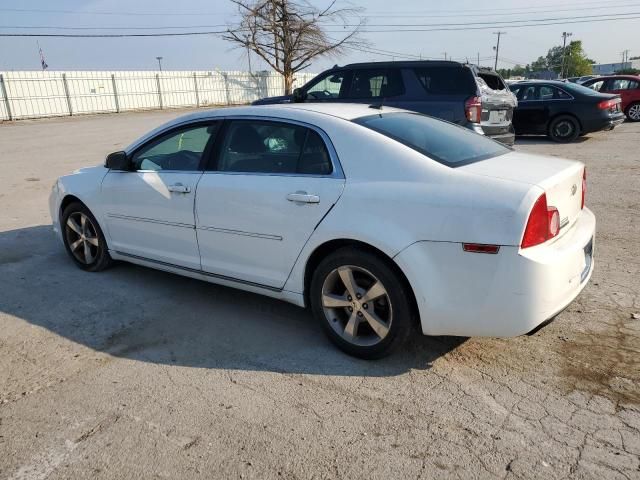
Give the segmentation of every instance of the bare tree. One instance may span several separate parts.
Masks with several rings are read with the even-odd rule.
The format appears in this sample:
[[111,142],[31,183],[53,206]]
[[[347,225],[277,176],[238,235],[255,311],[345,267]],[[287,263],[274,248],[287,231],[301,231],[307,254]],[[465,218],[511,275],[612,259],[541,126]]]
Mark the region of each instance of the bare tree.
[[335,8],[336,0],[332,1],[325,9],[320,10],[305,1],[287,0],[230,0],[237,5],[241,19],[239,24],[229,27],[223,37],[241,47],[254,52],[284,77],[286,95],[291,94],[295,73],[309,66],[312,59],[320,56],[340,54],[346,47],[362,44],[356,39],[363,20],[361,20],[338,39],[334,39],[328,36],[322,27],[342,24],[346,29],[348,18],[359,13],[362,9],[354,8]]

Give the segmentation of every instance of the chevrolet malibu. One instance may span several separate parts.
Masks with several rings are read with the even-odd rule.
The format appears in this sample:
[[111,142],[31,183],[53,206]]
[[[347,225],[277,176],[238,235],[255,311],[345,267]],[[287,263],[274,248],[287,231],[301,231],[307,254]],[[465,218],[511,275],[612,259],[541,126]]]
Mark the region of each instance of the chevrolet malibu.
[[86,271],[97,272],[120,260],[270,296],[310,308],[330,339],[347,354],[375,359],[389,353],[410,335],[415,324],[427,335],[489,336],[508,337],[528,333],[554,317],[578,295],[592,274],[595,216],[585,206],[586,175],[583,163],[521,153],[461,127],[423,115],[395,109],[345,104],[305,104],[244,107],[200,112],[178,118],[150,132],[122,151],[110,154],[103,166],[81,169],[56,181],[49,202],[54,228],[75,265]]

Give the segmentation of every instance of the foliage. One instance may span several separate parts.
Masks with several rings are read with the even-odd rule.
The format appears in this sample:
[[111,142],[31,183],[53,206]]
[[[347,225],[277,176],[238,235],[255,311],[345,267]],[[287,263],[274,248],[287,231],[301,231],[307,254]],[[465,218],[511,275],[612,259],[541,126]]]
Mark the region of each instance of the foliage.
[[[237,6],[240,17],[239,25],[229,26],[223,38],[258,55],[277,72],[283,75],[285,82],[285,94],[291,94],[294,74],[310,65],[310,61],[314,58],[327,55],[336,55],[342,52],[344,48],[359,44],[357,37],[361,23],[352,29],[346,29],[348,18],[361,10],[354,8],[335,8],[336,0],[332,1],[326,8],[320,10],[304,0],[230,0]],[[330,38],[323,29],[325,26],[338,25],[341,21],[346,33],[339,39]]]
[[[546,56],[541,56],[536,60],[524,67],[517,65],[511,69],[504,69],[499,72],[506,78],[510,76],[529,76],[532,72],[550,70],[561,74],[563,58],[563,45],[555,46],[548,50]],[[588,58],[582,47],[582,42],[579,40],[569,42],[566,47],[565,66],[564,71],[566,77],[577,77],[591,74],[594,61]]]

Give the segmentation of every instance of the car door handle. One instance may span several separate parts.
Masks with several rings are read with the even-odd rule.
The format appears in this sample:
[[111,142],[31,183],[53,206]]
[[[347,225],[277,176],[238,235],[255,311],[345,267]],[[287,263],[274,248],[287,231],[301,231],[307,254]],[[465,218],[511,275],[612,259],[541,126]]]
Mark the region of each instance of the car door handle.
[[167,187],[169,192],[180,193],[187,194],[185,193],[190,193],[191,190],[190,187],[186,186],[181,183],[175,183],[177,184],[170,185]]
[[316,195],[308,194],[305,192],[294,192],[296,193],[291,193],[286,196],[287,200],[292,202],[303,203],[320,203],[320,198]]

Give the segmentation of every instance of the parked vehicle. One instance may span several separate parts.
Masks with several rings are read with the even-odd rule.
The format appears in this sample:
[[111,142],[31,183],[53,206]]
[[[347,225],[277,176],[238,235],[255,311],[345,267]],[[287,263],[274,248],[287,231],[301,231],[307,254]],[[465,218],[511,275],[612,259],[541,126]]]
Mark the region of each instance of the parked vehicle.
[[601,77],[585,82],[583,85],[598,92],[604,93],[615,94],[621,96],[621,108],[629,120],[635,122],[640,121],[640,76],[628,75],[615,75],[611,76]]
[[285,103],[323,103],[327,102],[381,104],[426,114],[461,125],[509,145],[513,144],[515,136],[511,122],[514,107],[517,103],[499,74],[491,70],[451,61],[399,61],[350,64],[342,67],[337,66],[320,74],[303,86],[295,90],[291,96],[270,97],[256,101],[254,105]]
[[582,84],[587,81],[599,77],[598,75],[585,75],[587,76],[575,77],[565,79],[569,82],[573,83]]
[[346,352],[368,359],[388,354],[409,335],[417,318],[425,335],[516,336],[533,330],[565,308],[581,291],[591,275],[595,217],[585,206],[586,175],[583,163],[518,152],[464,128],[423,115],[395,109],[343,104],[312,104],[230,108],[198,112],[171,121],[134,142],[126,150],[108,155],[105,165],[83,169],[57,179],[50,197],[50,210],[54,228],[75,265],[86,271],[99,271],[121,260],[279,298],[300,306],[309,305],[332,341]]
[[567,82],[551,81],[523,81],[510,86],[513,93],[517,96],[519,106],[515,109],[513,122],[516,134],[543,134],[558,142],[571,142],[581,135],[602,130],[610,130],[624,121],[624,116],[620,108],[620,99],[619,95],[602,94],[580,85]]

